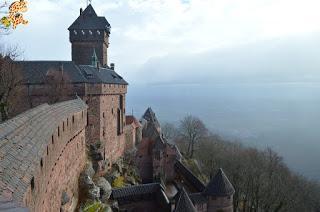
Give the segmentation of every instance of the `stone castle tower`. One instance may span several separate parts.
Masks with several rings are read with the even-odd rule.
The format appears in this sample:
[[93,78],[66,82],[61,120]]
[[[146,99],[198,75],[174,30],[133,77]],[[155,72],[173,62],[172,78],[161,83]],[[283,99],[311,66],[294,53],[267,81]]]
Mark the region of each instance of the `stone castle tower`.
[[233,196],[235,192],[234,188],[230,182],[221,168],[220,168],[215,176],[211,179],[209,183],[203,192],[204,195],[208,198],[207,207],[207,211],[210,212],[217,212],[221,211],[226,212],[233,212]]
[[109,44],[109,38],[111,27],[105,17],[98,17],[91,4],[83,11],[80,8],[80,15],[72,25],[68,28],[69,32],[69,38],[72,45],[72,61],[79,65],[91,65],[92,63],[91,58],[95,50],[99,62],[101,66],[106,67],[108,62],[107,57],[107,51]]

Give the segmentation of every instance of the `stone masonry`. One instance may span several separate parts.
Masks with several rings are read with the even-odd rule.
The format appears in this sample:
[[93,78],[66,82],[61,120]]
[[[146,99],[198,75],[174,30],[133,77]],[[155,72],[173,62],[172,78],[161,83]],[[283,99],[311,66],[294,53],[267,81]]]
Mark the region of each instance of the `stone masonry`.
[[[9,201],[13,201],[20,205],[28,207],[32,211],[40,212],[49,211],[72,211],[75,207],[77,203],[78,189],[78,177],[85,163],[85,131],[87,112],[87,107],[81,99],[76,99],[52,105],[44,104],[30,110],[0,125],[0,197]],[[67,196],[68,202],[62,202],[62,196]]]

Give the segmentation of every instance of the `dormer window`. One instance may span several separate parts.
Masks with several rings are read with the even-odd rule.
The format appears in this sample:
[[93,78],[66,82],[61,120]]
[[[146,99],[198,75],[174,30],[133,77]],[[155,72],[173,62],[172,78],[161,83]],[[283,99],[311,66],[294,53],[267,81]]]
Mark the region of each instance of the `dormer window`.
[[85,34],[84,30],[81,30],[82,34],[85,35]]
[[92,35],[92,31],[90,30],[89,29],[89,34]]
[[75,35],[77,35],[77,31],[75,30],[73,31]]
[[100,31],[98,30],[97,29],[97,34],[100,35]]

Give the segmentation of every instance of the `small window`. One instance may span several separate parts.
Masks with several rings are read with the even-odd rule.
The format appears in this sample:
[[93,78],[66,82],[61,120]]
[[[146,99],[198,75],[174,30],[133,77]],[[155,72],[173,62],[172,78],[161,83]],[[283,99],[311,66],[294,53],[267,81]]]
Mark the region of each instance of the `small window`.
[[58,138],[60,135],[60,128],[58,126]]
[[105,118],[105,113],[103,111],[103,118]]
[[72,117],[72,123],[74,123],[74,114]]
[[113,107],[112,109],[112,115],[114,112]]
[[67,119],[67,127],[68,125],[68,117]]
[[47,156],[49,152],[48,146],[47,147]]
[[87,125],[89,125],[89,116],[88,112],[86,112],[87,114]]
[[31,182],[31,190],[33,191],[35,186],[34,177],[32,177]]
[[105,130],[103,130],[103,137],[105,137]]
[[63,133],[65,129],[65,125],[63,121]]
[[83,119],[83,115],[84,115],[82,110],[82,117]]
[[54,136],[52,134],[52,144],[54,144]]
[[40,163],[41,169],[43,166],[43,159],[41,158]]

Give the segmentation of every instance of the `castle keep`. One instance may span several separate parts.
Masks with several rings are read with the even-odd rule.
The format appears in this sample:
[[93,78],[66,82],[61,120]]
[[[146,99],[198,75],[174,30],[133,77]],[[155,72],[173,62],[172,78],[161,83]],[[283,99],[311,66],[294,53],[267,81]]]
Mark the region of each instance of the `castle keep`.
[[110,34],[111,27],[105,17],[98,17],[91,4],[83,11],[81,10],[80,15],[69,28],[70,41],[72,45],[72,61],[24,61],[18,62],[21,66],[24,77],[26,80],[25,87],[25,101],[30,103],[21,105],[25,106],[19,112],[24,111],[29,108],[48,102],[54,103],[55,98],[60,101],[64,100],[73,99],[77,95],[82,98],[89,107],[88,112],[86,132],[87,144],[94,144],[98,142],[100,146],[99,151],[104,162],[100,162],[100,166],[110,165],[122,155],[126,146],[124,133],[125,127],[125,108],[127,88],[128,83],[118,74],[114,71],[114,64],[107,65],[107,50],[109,43],[108,39]]

